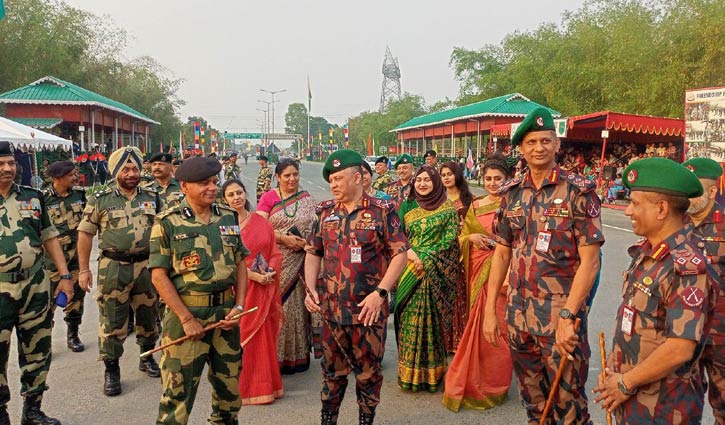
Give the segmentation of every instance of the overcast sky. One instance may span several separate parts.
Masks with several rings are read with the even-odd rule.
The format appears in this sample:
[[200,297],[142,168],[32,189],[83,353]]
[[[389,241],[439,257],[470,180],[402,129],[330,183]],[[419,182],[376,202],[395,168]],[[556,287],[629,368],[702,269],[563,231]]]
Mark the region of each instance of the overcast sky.
[[170,70],[174,77],[185,79],[178,95],[188,103],[180,110],[183,121],[190,115],[203,115],[216,128],[232,131],[260,131],[256,120],[264,116],[256,108],[267,109],[259,100],[272,100],[258,89],[288,90],[276,96],[275,129],[282,132],[288,103],[306,102],[308,74],[312,89],[312,114],[340,124],[363,111],[378,110],[383,76],[381,70],[387,44],[400,63],[402,91],[423,96],[428,104],[448,97],[454,100],[458,95],[458,85],[449,66],[450,53],[455,46],[477,49],[488,43],[499,43],[508,32],[533,30],[542,22],[561,23],[562,11],[579,9],[583,0],[536,1],[390,0],[345,1],[317,0],[280,1],[276,0],[151,0],[65,0],[68,4],[99,15],[107,15],[130,35],[130,43],[123,56],[131,59],[143,55],[151,56]]

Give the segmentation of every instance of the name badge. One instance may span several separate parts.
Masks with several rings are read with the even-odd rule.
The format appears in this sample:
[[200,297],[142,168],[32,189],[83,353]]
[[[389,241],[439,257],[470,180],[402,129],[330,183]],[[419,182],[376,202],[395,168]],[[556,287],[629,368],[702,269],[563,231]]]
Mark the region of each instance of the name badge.
[[540,231],[537,236],[537,240],[535,250],[544,253],[548,252],[549,247],[551,240],[551,232],[547,231]]
[[350,250],[351,263],[360,264],[362,261],[362,250],[361,246],[352,246],[351,245]]
[[624,306],[623,311],[621,325],[621,331],[627,335],[631,337],[634,324],[635,310],[628,306]]

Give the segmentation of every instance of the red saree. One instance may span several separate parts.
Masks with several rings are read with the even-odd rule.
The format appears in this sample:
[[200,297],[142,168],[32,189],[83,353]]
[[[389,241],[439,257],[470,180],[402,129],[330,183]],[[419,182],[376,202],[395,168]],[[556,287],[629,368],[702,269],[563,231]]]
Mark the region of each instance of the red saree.
[[243,405],[260,404],[267,404],[283,396],[283,386],[276,353],[278,340],[283,317],[278,278],[281,271],[282,255],[277,246],[271,225],[260,214],[252,213],[245,227],[241,230],[243,241],[250,253],[245,259],[246,267],[250,267],[259,252],[276,272],[275,281],[265,285],[249,280],[245,303],[245,310],[258,305],[258,312],[243,316],[240,321],[241,344],[243,348],[242,363],[239,385]]

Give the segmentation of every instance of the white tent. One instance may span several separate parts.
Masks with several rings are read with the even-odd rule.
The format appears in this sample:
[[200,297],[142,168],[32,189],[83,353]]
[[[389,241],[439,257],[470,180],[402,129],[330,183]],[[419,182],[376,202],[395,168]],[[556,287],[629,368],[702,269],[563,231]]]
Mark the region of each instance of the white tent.
[[26,148],[35,151],[48,148],[52,149],[60,147],[67,151],[72,149],[72,144],[71,140],[67,140],[31,127],[18,123],[4,117],[0,117],[0,141],[8,141],[17,148]]

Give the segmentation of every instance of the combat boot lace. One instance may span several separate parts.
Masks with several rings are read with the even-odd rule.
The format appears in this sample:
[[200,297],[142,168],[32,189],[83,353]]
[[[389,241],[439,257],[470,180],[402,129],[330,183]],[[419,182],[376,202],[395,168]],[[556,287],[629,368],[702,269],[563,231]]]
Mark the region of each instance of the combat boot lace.
[[[160,370],[158,365],[152,355],[149,355],[140,359],[139,364],[139,370],[146,373],[148,376],[153,378],[160,377]],[[142,348],[142,352],[148,351],[154,347],[146,349]]]
[[0,406],[0,425],[10,425],[10,421],[9,416],[7,410],[7,406],[3,405],[5,406]]
[[360,410],[359,415],[359,425],[373,425],[374,421],[375,413],[366,413]]
[[337,420],[338,414],[339,413],[328,410],[323,409],[322,411],[321,409],[321,425],[337,425]]
[[122,393],[120,378],[120,368],[118,359],[113,360],[104,360],[105,368],[103,392],[106,396],[116,396]]
[[79,324],[68,324],[67,337],[67,345],[69,349],[73,352],[83,352],[85,348],[84,345],[79,338]]
[[39,394],[27,395],[24,401],[21,420],[21,425],[61,425],[60,421],[54,418],[48,417],[41,409],[41,400]]

